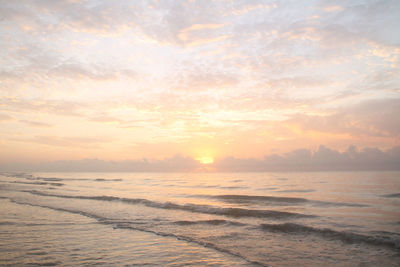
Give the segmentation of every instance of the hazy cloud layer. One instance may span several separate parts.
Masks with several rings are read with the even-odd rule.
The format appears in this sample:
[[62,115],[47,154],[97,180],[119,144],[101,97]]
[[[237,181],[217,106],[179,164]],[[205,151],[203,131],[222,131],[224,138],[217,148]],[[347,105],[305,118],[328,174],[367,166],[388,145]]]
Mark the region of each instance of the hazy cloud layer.
[[215,162],[215,166],[218,170],[229,171],[227,170],[238,171],[334,171],[369,170],[400,170],[400,147],[396,147],[385,152],[375,148],[367,148],[360,150],[353,146],[349,147],[346,151],[342,152],[336,151],[320,145],[318,150],[314,151],[303,149],[296,150],[282,155],[272,155],[266,156],[263,160],[251,159],[238,159],[230,157]]
[[146,159],[136,160],[114,161],[107,161],[98,159],[68,160],[50,162],[38,164],[25,163],[16,163],[5,165],[0,165],[0,171],[65,171],[81,172],[112,171],[149,172],[187,172],[195,171],[199,172],[208,171],[233,172],[253,172],[276,171],[367,171],[400,170],[400,146],[384,151],[374,148],[366,148],[359,150],[354,146],[350,146],[346,151],[342,152],[321,146],[316,151],[312,151],[307,149],[299,149],[282,155],[276,154],[265,156],[264,159],[242,158],[227,157],[222,159],[217,159],[214,163],[205,165],[192,158],[178,155],[173,157],[160,160],[150,160]]
[[379,136],[381,137],[390,136],[394,138],[400,138],[400,120],[395,119],[398,114],[400,114],[400,99],[388,99],[384,100],[380,100],[368,101],[355,105],[339,109],[335,109],[336,113],[325,115],[296,115],[289,119],[290,123],[298,124],[301,128],[323,132],[334,133],[345,133],[354,136]]

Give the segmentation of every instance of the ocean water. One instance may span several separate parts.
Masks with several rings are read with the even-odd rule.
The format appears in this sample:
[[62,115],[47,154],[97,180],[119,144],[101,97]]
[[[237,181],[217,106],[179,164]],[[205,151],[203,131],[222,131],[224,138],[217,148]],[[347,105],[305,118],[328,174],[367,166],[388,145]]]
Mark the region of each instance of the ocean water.
[[400,172],[315,172],[309,173],[4,173],[0,174],[0,265],[22,266],[258,266],[400,266]]

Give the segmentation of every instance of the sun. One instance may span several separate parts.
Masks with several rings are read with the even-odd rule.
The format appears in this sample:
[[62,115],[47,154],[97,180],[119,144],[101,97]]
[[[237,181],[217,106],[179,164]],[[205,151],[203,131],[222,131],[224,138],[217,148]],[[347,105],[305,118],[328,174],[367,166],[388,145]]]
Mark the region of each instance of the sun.
[[203,164],[210,164],[214,162],[214,158],[208,156],[204,156],[204,157],[197,158],[198,162],[199,161]]

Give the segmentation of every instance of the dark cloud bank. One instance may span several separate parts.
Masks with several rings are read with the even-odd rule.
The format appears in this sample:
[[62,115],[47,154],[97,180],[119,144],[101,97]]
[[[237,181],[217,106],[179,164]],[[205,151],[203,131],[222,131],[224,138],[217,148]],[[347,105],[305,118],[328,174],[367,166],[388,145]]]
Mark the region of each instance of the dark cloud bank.
[[400,146],[385,151],[375,148],[365,148],[359,151],[355,146],[350,146],[346,151],[342,152],[330,149],[324,146],[320,146],[318,150],[314,151],[303,149],[296,150],[282,155],[275,154],[263,157],[265,159],[241,158],[228,157],[221,159],[217,159],[213,164],[203,165],[194,159],[189,157],[184,157],[179,155],[161,160],[150,160],[144,159],[138,160],[116,161],[107,161],[96,159],[73,160],[57,161],[39,164],[6,164],[0,165],[0,170],[5,171],[78,171],[76,172],[94,171],[98,172],[109,171],[150,172],[177,172],[200,171],[240,172],[271,171],[369,171],[400,170]]
[[344,171],[367,170],[400,170],[400,147],[396,147],[386,151],[382,151],[375,148],[366,148],[359,151],[355,146],[350,146],[346,151],[342,152],[330,149],[324,146],[320,146],[318,150],[314,152],[310,150],[304,149],[295,150],[289,153],[282,155],[270,155],[261,160],[253,159],[238,159],[230,157],[221,160],[215,163],[216,167],[221,171],[310,171]]

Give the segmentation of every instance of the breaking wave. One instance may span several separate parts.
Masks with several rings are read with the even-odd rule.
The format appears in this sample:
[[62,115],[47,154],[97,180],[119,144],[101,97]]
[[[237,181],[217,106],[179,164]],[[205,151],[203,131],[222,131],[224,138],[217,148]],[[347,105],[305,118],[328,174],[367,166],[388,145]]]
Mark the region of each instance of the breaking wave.
[[216,199],[221,200],[225,202],[241,204],[246,203],[256,203],[269,204],[292,205],[298,205],[307,203],[324,206],[339,206],[360,207],[365,207],[369,205],[364,204],[354,203],[332,202],[321,201],[315,200],[310,200],[305,198],[289,197],[268,196],[246,195],[203,195],[203,197],[213,198]]
[[382,195],[382,197],[391,198],[400,198],[400,193],[392,193],[394,194],[390,194]]
[[52,207],[52,206],[34,204],[30,203],[16,201],[12,199],[8,198],[12,202],[23,205],[33,206],[55,210],[63,212],[67,212],[84,216],[95,219],[102,224],[111,225],[115,229],[127,229],[141,231],[151,233],[160,236],[171,237],[188,242],[193,243],[225,253],[238,257],[250,263],[260,266],[269,266],[265,264],[257,261],[251,260],[239,253],[220,247],[214,243],[198,240],[194,238],[188,236],[178,235],[177,234],[158,231],[139,226],[133,222],[116,221],[112,219],[106,217],[100,216],[86,212],[76,210],[72,210],[61,208]]
[[386,246],[399,249],[400,247],[400,240],[398,239],[381,236],[370,236],[347,232],[338,231],[326,228],[321,229],[303,225],[292,223],[286,223],[282,224],[260,224],[261,229],[266,231],[283,233],[290,234],[312,234],[320,236],[327,239],[334,240],[339,240],[345,243],[362,243],[371,245],[382,246]]
[[308,201],[307,199],[303,198],[284,197],[266,196],[243,195],[217,195],[212,197],[223,200],[231,202],[242,202],[263,201],[278,202],[293,203],[303,203]]
[[48,182],[39,182],[41,181],[31,182],[15,181],[11,182],[14,183],[21,184],[38,185],[46,185],[59,186],[63,186],[66,185],[62,183]]
[[121,181],[123,180],[118,178],[116,179],[110,179],[98,178],[93,181],[102,182],[106,182],[117,181]]
[[270,210],[261,210],[238,208],[225,208],[206,205],[188,204],[178,204],[170,202],[157,202],[145,199],[137,198],[122,198],[111,196],[80,196],[64,195],[50,194],[33,190],[31,191],[24,191],[32,194],[44,196],[56,197],[60,198],[81,199],[105,201],[118,201],[130,204],[140,204],[154,208],[176,210],[182,210],[190,212],[209,214],[220,215],[232,217],[248,217],[265,218],[276,219],[299,218],[307,218],[316,217],[315,215],[311,215],[298,213]]
[[214,226],[223,225],[242,226],[246,225],[247,224],[226,220],[218,220],[214,219],[216,220],[208,220],[190,221],[176,221],[172,223],[183,226],[188,225],[216,225]]

